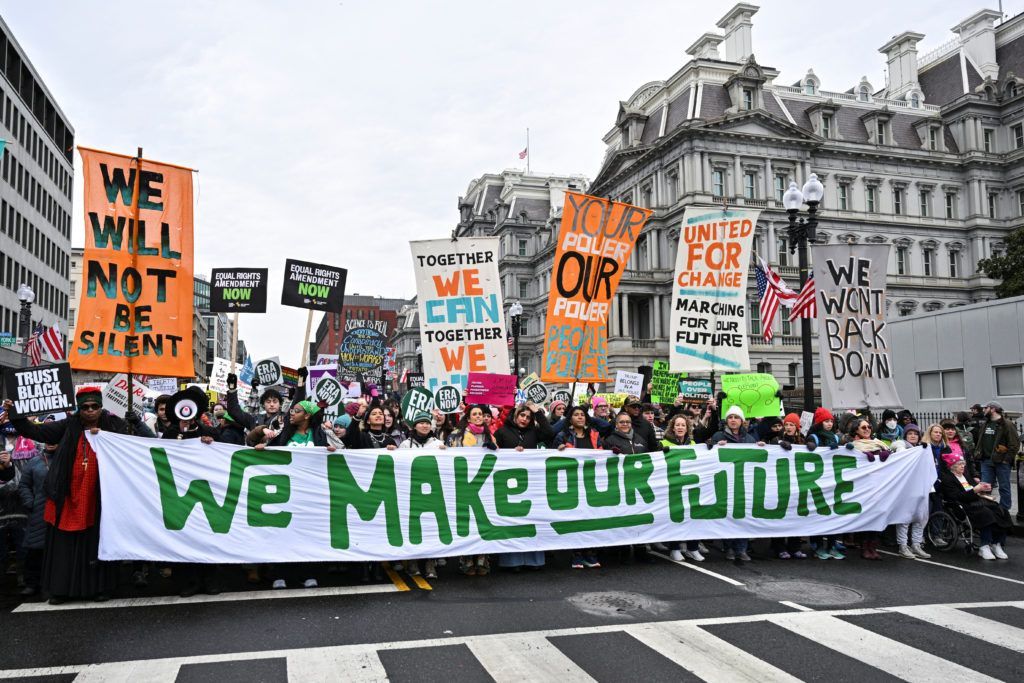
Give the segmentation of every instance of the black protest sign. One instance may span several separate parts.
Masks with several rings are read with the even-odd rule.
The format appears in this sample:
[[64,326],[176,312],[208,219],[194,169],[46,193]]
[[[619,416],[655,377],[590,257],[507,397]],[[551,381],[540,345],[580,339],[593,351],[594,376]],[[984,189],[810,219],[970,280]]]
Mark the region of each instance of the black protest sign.
[[376,384],[381,384],[387,352],[387,322],[382,320],[350,319],[345,321],[345,335],[339,347],[338,360],[339,378],[348,381],[365,381]]
[[328,312],[340,313],[343,307],[347,270],[331,266],[295,260],[287,258],[281,301],[282,305]]
[[434,395],[434,399],[435,407],[442,413],[449,414],[459,412],[462,399],[461,391],[456,386],[447,385],[438,388]]
[[424,373],[416,373],[410,372],[405,374],[409,389],[425,386],[425,377]]
[[267,303],[268,269],[248,268],[234,268],[230,269],[212,269],[209,312],[228,312],[265,313]]
[[20,416],[38,415],[75,409],[74,388],[70,363],[61,363],[55,365],[17,370],[11,369],[6,372],[4,379],[6,394],[14,403],[13,414]]
[[262,386],[272,386],[281,383],[282,379],[282,367],[278,357],[274,357],[259,361],[254,368],[254,379]]
[[536,404],[542,404],[547,400],[549,391],[543,382],[538,381],[532,383],[523,389],[526,399]]
[[551,397],[550,396],[552,402],[559,401],[569,406],[572,398],[571,392],[564,390],[559,390],[552,392]]
[[329,407],[335,406],[339,404],[346,392],[336,378],[328,376],[323,376],[317,382],[315,388],[315,396],[318,402],[322,401]]

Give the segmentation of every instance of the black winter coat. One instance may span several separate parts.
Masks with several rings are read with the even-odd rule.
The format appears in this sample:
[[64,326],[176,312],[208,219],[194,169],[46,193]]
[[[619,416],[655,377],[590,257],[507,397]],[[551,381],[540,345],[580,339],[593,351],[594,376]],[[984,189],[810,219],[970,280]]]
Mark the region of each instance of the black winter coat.
[[527,428],[521,428],[515,422],[515,410],[508,414],[504,425],[495,432],[494,439],[499,448],[512,448],[521,447],[525,449],[534,449],[539,448],[543,445],[549,447],[553,444],[554,434],[546,417],[543,413],[538,412],[533,414],[533,420]]
[[[616,450],[621,453],[631,454],[652,452],[645,439],[638,434],[634,428],[631,439],[621,432],[616,430],[605,436],[603,442],[603,448],[610,450]],[[661,451],[662,448],[660,444],[652,451]]]
[[1010,528],[1012,523],[1006,510],[993,501],[983,498],[973,490],[964,489],[960,482],[952,472],[943,467],[939,479],[939,490],[943,499],[960,503],[965,509],[973,527],[977,530],[993,524],[1005,528]]
[[46,525],[44,519],[46,496],[44,489],[45,480],[49,467],[45,456],[39,455],[30,460],[24,467],[19,485],[19,493],[21,501],[28,514],[24,543],[27,549],[43,549],[45,542]]

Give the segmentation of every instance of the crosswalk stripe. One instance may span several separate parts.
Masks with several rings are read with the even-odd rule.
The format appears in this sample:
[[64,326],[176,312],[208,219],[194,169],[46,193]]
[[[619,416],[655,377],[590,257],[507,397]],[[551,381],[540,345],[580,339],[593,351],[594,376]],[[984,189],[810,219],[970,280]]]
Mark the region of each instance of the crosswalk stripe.
[[665,622],[625,627],[626,633],[709,683],[729,683],[740,681],[755,683],[794,683],[800,680],[693,624]]
[[[958,683],[962,681],[997,681],[995,679],[939,657],[891,639],[833,616],[817,613],[790,614],[786,615],[772,615],[768,621],[838,652],[907,681],[925,683],[941,680],[945,683]],[[799,620],[790,617],[799,616]]]
[[177,660],[142,660],[136,661],[86,665],[75,678],[75,683],[135,683],[140,680],[149,683],[174,683],[179,673],[180,665]]
[[953,631],[979,639],[1024,654],[1024,629],[1008,625],[971,613],[940,605],[923,605],[894,608],[887,611],[901,613]]
[[358,647],[346,646],[305,650],[290,654],[286,657],[288,680],[292,683],[331,683],[338,680],[354,683],[367,683],[387,680],[387,674],[376,649],[371,646]]
[[475,639],[468,643],[468,648],[497,682],[519,683],[531,680],[548,680],[594,682],[591,677],[542,635],[516,635]]

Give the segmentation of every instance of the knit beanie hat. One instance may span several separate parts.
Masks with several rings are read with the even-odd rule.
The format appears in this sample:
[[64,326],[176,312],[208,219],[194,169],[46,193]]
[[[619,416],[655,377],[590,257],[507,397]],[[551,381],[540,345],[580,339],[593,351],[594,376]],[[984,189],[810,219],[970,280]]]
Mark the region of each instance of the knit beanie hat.
[[86,403],[96,403],[102,405],[102,393],[97,387],[85,387],[76,392],[76,404],[79,408]]
[[734,405],[727,410],[725,418],[732,416],[738,416],[741,420],[746,419],[742,410],[739,406]]
[[795,413],[789,413],[784,417],[783,423],[790,423],[796,425],[798,428],[800,425],[800,417]]
[[416,414],[413,421],[413,425],[420,423],[425,422],[429,424],[433,424],[433,417],[429,413],[421,412]]
[[829,410],[823,407],[820,407],[815,410],[813,420],[813,424],[816,425],[828,420],[834,421],[834,416]]
[[352,420],[351,416],[346,413],[337,417],[332,423],[336,426],[340,426],[347,429],[350,425]]
[[564,407],[566,406],[565,402],[560,400],[554,400],[549,405],[549,411],[553,412],[558,406]]
[[948,453],[943,453],[941,457],[944,463],[948,468],[958,461],[962,459],[961,455],[950,452]]
[[916,432],[920,437],[922,434],[921,428],[917,425],[912,423],[904,426],[904,435],[905,435],[912,431]]
[[591,407],[596,408],[602,405],[608,405],[607,400],[602,397],[598,396],[594,396],[591,400]]
[[883,423],[888,420],[897,418],[896,412],[890,409],[885,409],[882,414],[882,421]]

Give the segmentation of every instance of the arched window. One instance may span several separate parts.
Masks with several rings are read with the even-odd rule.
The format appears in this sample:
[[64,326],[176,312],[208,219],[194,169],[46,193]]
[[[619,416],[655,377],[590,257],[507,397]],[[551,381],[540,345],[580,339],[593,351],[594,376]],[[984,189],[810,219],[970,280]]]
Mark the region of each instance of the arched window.
[[810,95],[816,95],[816,83],[812,80],[806,81],[804,86],[805,94]]
[[1011,98],[1017,96],[1017,87],[1015,81],[1010,81],[1007,86],[1006,91],[1006,95]]
[[920,107],[920,96],[916,93],[912,93],[910,100],[910,104],[912,108],[916,109]]
[[858,93],[858,97],[859,101],[864,102],[869,102],[869,91],[867,86],[860,86]]

